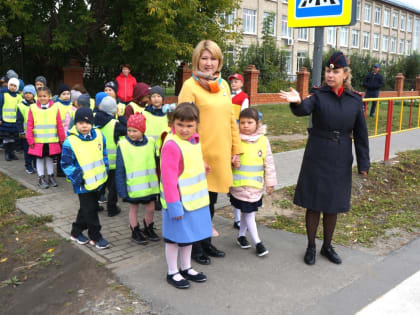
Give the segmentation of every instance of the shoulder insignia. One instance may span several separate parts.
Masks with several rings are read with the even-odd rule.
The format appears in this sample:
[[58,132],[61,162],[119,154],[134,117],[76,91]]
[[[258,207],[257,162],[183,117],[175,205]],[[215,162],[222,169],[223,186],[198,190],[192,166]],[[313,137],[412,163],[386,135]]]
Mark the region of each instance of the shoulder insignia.
[[363,93],[355,90],[352,90],[353,93],[362,97],[363,95]]

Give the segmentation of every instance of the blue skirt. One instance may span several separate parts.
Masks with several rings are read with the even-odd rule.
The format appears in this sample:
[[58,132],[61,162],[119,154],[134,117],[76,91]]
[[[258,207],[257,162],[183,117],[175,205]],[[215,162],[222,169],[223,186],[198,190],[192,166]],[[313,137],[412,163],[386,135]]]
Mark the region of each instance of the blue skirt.
[[174,243],[191,243],[208,238],[212,236],[212,226],[209,207],[208,206],[192,211],[186,211],[184,207],[184,216],[180,219],[173,219],[169,217],[167,209],[162,209],[162,236],[166,239]]

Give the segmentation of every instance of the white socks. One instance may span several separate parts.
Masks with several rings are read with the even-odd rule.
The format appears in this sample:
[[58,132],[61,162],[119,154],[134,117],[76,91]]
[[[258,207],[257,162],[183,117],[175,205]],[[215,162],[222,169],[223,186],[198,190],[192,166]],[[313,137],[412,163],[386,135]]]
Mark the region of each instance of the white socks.
[[257,227],[255,219],[255,212],[250,212],[252,213],[241,213],[241,217],[240,226],[239,236],[244,236],[246,235],[246,231],[248,230],[255,245],[256,244],[257,244],[261,242],[261,241],[258,234]]
[[[168,274],[170,275],[176,274],[177,275],[173,276],[174,281],[179,281],[184,278],[179,274],[177,274],[179,272],[177,264],[178,250],[180,254],[180,260],[181,270],[185,270],[191,268],[191,257],[192,245],[182,247],[178,247],[178,244],[165,243],[165,252],[168,268]],[[199,273],[192,269],[191,269],[187,271],[191,275],[195,275]]]
[[38,176],[44,176],[45,174],[44,161],[45,159],[47,171],[47,175],[52,175],[54,174],[53,163],[53,159],[50,157],[45,157],[43,158],[37,158],[36,161],[36,165]]

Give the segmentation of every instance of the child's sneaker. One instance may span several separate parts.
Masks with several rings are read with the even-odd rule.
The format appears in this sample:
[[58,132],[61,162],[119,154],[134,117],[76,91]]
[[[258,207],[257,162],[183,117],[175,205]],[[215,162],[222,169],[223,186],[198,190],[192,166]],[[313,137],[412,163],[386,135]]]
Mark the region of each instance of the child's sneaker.
[[49,188],[49,185],[47,179],[46,180],[45,176],[40,176],[39,179],[39,184],[40,188],[45,189]]
[[48,184],[53,187],[57,187],[58,185],[55,180],[54,175],[48,175]]
[[256,255],[260,257],[267,255],[269,252],[262,243],[261,241],[260,243],[256,244]]
[[251,247],[250,243],[248,241],[245,236],[241,236],[237,238],[237,244],[243,249],[247,249]]
[[81,233],[76,237],[72,235],[71,235],[70,239],[77,242],[79,244],[84,245],[88,243],[89,242],[88,238]]
[[109,242],[104,239],[101,237],[98,241],[90,240],[89,244],[90,243],[93,247],[94,246],[99,249],[105,249],[109,247]]
[[32,166],[29,166],[25,168],[26,173],[31,174],[35,173],[34,172],[34,168],[33,170]]

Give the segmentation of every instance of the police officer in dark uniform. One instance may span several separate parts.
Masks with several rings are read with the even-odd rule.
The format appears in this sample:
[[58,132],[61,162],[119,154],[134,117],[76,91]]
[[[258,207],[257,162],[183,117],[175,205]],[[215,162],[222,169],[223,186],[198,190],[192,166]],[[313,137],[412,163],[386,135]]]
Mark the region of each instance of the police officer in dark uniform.
[[321,87],[313,88],[310,95],[302,101],[298,92],[291,88],[289,92],[281,91],[280,95],[289,102],[292,111],[297,117],[312,114],[313,127],[308,129],[309,136],[304,155],[294,198],[294,203],[307,209],[306,214],[306,225],[308,240],[308,246],[304,258],[305,264],[312,265],[316,262],[315,238],[320,219],[321,211],[323,215],[324,240],[320,253],[332,262],[337,264],[341,264],[341,259],[332,246],[331,242],[335,227],[338,213],[348,212],[350,208],[353,157],[352,152],[352,137],[354,140],[359,174],[366,176],[370,166],[368,133],[363,111],[362,95],[351,88],[351,71],[347,64],[345,57],[342,52],[336,52],[329,58],[325,68],[325,81]]

